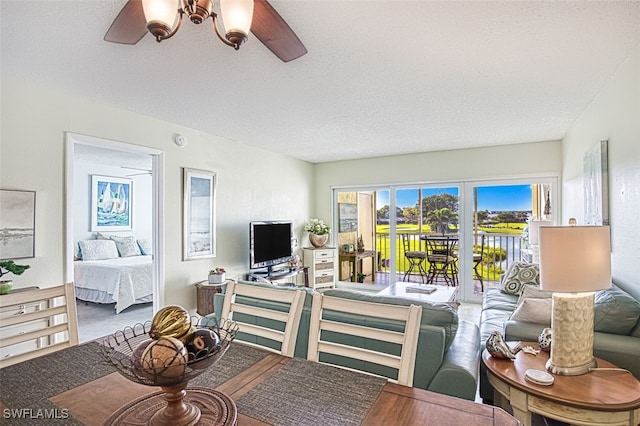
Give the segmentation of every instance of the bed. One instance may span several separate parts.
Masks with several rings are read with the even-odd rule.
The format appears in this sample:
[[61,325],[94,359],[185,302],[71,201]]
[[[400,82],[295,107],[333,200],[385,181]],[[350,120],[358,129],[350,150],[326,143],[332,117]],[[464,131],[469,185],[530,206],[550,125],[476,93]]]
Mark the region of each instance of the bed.
[[[92,244],[79,244],[83,259],[74,261],[74,281],[76,298],[83,301],[107,304],[115,303],[115,310],[116,314],[135,304],[148,303],[153,301],[152,269],[154,256],[141,254],[126,256],[121,256],[117,249],[114,253],[108,243],[94,243],[101,240],[89,240]],[[96,250],[95,246],[103,246]]]

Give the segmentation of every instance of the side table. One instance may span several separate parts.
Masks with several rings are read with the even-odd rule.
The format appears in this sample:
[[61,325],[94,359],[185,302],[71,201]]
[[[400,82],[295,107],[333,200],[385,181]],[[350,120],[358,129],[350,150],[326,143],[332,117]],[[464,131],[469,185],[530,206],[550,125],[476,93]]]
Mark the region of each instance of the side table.
[[[531,413],[536,413],[546,417],[576,425],[628,425],[635,426],[640,424],[640,382],[630,373],[602,359],[597,358],[598,369],[584,375],[572,376],[554,375],[554,384],[547,386],[534,384],[525,379],[525,370],[532,369],[545,371],[545,364],[550,354],[541,351],[537,356],[520,351],[514,361],[492,357],[485,349],[481,357],[488,370],[488,380],[494,386],[495,392],[494,401],[504,409],[509,403],[513,410],[513,415],[526,426],[531,425]],[[522,342],[522,346],[531,346],[539,350],[538,343]]]
[[206,280],[195,284],[196,289],[197,293],[197,313],[202,316],[205,316],[214,312],[214,294],[222,292],[222,287],[226,285],[226,281],[220,284],[209,284]]

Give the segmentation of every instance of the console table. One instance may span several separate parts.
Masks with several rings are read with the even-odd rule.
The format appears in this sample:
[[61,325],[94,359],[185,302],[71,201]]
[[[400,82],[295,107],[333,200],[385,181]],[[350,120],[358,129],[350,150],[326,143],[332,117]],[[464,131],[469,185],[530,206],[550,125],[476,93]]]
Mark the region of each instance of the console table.
[[367,258],[371,258],[372,268],[372,281],[375,282],[376,276],[376,251],[372,250],[367,250],[359,252],[341,252],[339,256],[340,264],[340,278],[342,278],[342,262],[349,262],[349,268],[351,275],[351,282],[358,282],[358,275],[362,270],[362,261]]
[[[548,386],[531,383],[525,379],[525,371],[529,369],[545,370],[545,364],[550,354],[541,351],[538,355],[527,354],[523,351],[518,352],[514,361],[494,358],[485,349],[481,357],[488,370],[488,379],[495,389],[494,401],[504,408],[508,404],[512,406],[514,416],[526,426],[531,425],[531,413],[537,413],[543,416],[572,424],[589,425],[626,425],[635,426],[640,424],[640,382],[630,373],[602,359],[597,359],[598,370],[585,374],[576,376],[553,375],[554,383]],[[523,346],[539,347],[537,343],[522,342]]]

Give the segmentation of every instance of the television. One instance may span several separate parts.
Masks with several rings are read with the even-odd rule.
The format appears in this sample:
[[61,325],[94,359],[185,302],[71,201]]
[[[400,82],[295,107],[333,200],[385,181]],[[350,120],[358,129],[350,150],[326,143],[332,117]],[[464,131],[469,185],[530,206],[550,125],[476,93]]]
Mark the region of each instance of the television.
[[250,222],[249,236],[250,254],[250,269],[267,268],[267,273],[271,274],[273,270],[273,266],[290,261],[293,255],[292,241],[293,231],[293,221],[283,220],[281,221],[254,221]]

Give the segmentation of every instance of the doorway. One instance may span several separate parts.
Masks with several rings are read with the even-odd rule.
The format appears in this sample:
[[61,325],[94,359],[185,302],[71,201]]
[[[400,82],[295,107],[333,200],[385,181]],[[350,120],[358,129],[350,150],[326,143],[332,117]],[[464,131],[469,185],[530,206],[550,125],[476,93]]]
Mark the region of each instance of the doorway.
[[[151,315],[163,302],[164,297],[163,274],[164,269],[163,236],[161,224],[162,200],[161,192],[163,177],[163,153],[159,150],[72,133],[66,133],[65,156],[65,282],[76,282],[76,262],[82,254],[78,251],[78,242],[113,236],[137,236],[136,242],[149,242],[145,250],[149,252],[145,257],[149,258],[146,276],[150,275],[151,294],[134,302],[146,302],[151,308]],[[128,182],[130,186],[131,220],[129,232],[105,232],[99,236],[93,216],[93,200],[96,196],[94,178],[101,175]],[[123,314],[129,311],[127,317],[131,318],[136,309],[143,305],[135,303],[117,315],[114,309],[111,315],[104,316],[99,327],[91,327],[89,323],[85,323],[85,330],[91,329],[89,339],[98,338],[122,328]],[[109,301],[105,300],[94,305],[97,309],[109,307]],[[87,339],[83,329],[82,319],[79,314],[79,332]],[[137,204],[140,215],[135,216]]]

